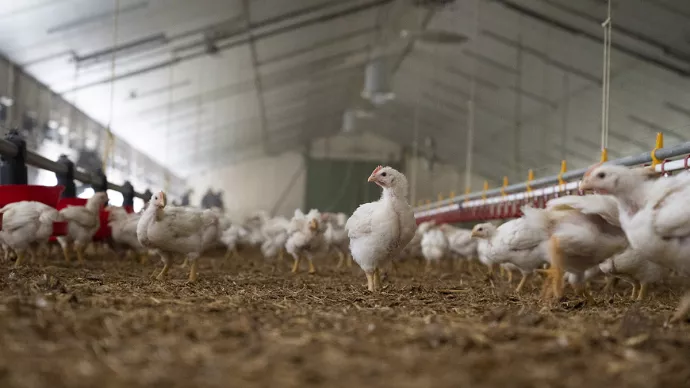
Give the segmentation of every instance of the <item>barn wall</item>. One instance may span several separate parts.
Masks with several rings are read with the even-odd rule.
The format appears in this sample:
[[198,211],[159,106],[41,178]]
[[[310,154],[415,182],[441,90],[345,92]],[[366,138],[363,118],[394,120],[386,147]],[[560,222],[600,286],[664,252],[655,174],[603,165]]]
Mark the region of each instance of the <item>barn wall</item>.
[[262,157],[217,169],[189,178],[190,186],[195,190],[190,199],[192,205],[199,205],[201,198],[208,188],[224,191],[223,198],[226,210],[232,217],[240,218],[260,210],[270,211],[275,208],[275,215],[287,216],[293,214],[294,210],[302,207],[305,194],[305,188],[306,176],[304,166],[304,159],[301,153],[290,152],[274,157]]

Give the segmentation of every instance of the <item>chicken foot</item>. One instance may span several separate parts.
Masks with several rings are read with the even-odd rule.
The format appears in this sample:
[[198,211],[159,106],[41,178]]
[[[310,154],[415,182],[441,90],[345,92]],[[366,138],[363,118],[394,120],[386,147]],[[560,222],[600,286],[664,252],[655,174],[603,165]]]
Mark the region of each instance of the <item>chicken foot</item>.
[[299,265],[301,260],[301,256],[298,256],[294,257],[294,262],[291,271],[293,273],[297,273],[299,269]]
[[336,267],[336,268],[340,269],[344,267],[345,263],[345,255],[342,251],[338,250],[336,250],[336,252],[338,256],[338,261]]
[[170,267],[170,260],[166,255],[162,254],[161,253],[161,258],[164,264],[164,267],[156,277],[157,280],[164,280],[167,275],[168,272]]
[[14,267],[16,268],[20,267],[26,255],[25,251],[22,249],[17,249],[16,252],[17,257],[15,263],[14,262]]
[[375,292],[374,279],[374,272],[372,271],[365,271],[365,274],[367,278],[367,287],[370,292]]
[[309,266],[309,269],[308,273],[311,274],[315,274],[316,272],[316,270],[313,263],[313,258],[310,256],[312,255],[307,255],[308,262]]
[[515,290],[516,293],[519,294],[521,293],[522,289],[530,276],[531,275],[527,273],[523,273],[522,276],[522,277],[518,285]]
[[188,283],[193,283],[197,281],[198,277],[198,256],[194,257],[190,257],[189,260],[191,264],[190,267],[190,271],[188,281]]
[[[542,297],[547,297],[552,296],[556,298],[561,298],[563,295],[563,257],[560,248],[560,242],[556,236],[552,236],[550,240],[549,249],[549,254],[551,261],[551,265],[549,269],[544,270],[540,270],[540,272],[546,274],[547,278],[544,283],[544,287],[542,293]],[[551,286],[551,290],[549,292],[549,285]]]
[[638,301],[644,300],[646,298],[648,290],[648,283],[644,282],[642,282],[640,283],[639,292],[637,298]]
[[79,244],[75,244],[75,249],[77,256],[78,261],[80,264],[84,264],[85,263],[84,254],[85,248],[83,245]]

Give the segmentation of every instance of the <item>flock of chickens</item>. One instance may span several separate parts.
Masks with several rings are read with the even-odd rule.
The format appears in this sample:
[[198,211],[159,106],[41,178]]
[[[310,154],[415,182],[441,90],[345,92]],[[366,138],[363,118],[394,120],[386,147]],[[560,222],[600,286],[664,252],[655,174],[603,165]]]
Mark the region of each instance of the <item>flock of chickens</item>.
[[[189,282],[197,281],[198,258],[208,250],[221,247],[227,250],[226,258],[239,257],[241,247],[257,247],[266,259],[280,260],[287,254],[293,257],[292,272],[298,272],[302,261],[306,260],[311,274],[316,272],[315,264],[328,255],[338,255],[338,267],[356,262],[366,274],[368,291],[377,292],[382,288],[381,280],[384,269],[405,257],[424,257],[429,271],[443,262],[465,264],[478,259],[492,273],[498,269],[520,273],[522,277],[515,291],[520,294],[534,273],[540,272],[546,275],[543,291],[545,297],[562,297],[567,279],[576,292],[590,300],[585,284],[594,277],[622,278],[633,285],[632,298],[643,299],[647,294],[648,286],[663,279],[673,271],[685,276],[690,268],[690,172],[660,179],[650,168],[631,168],[601,163],[590,168],[581,181],[581,190],[592,193],[580,196],[565,196],[550,200],[545,209],[523,208],[523,216],[497,226],[491,223],[478,224],[471,230],[427,222],[417,225],[407,198],[408,184],[404,175],[390,167],[378,166],[367,180],[382,187],[382,196],[378,201],[361,205],[349,218],[344,214],[296,211],[291,219],[259,213],[241,223],[234,223],[220,211],[168,206],[165,192],[156,193],[140,214],[128,214],[122,208],[108,207],[114,246],[142,258],[159,254],[164,265],[157,278],[165,279],[173,256],[181,255],[190,263]],[[57,239],[68,262],[73,252],[82,263],[85,251],[99,227],[99,210],[108,202],[105,193],[97,193],[83,206],[71,206],[59,211],[37,202],[17,202],[0,209],[3,218],[0,238],[6,259],[12,254],[16,255],[15,266],[21,265],[26,257],[50,253],[48,242],[54,221],[68,221],[68,234]],[[681,304],[673,320],[684,318],[689,303]]]

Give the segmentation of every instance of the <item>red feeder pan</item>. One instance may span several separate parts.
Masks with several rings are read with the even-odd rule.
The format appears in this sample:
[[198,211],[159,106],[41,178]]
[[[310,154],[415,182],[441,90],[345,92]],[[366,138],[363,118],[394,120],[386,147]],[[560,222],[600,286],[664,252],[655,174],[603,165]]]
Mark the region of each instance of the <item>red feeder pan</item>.
[[[64,186],[51,186],[29,185],[2,185],[0,188],[0,208],[12,203],[26,201],[32,201],[39,202],[52,207],[56,208],[58,203],[60,194],[64,191]],[[67,222],[55,222],[53,226],[53,236],[64,235],[67,233]],[[0,229],[1,227],[2,214],[0,214]]]
[[[99,214],[100,227],[94,236],[93,240],[103,240],[109,238],[111,235],[111,230],[108,224],[109,212],[102,208]],[[57,209],[60,210],[65,208],[69,206],[85,206],[87,202],[87,199],[79,198],[63,198],[59,200],[57,205]]]
[[34,201],[42,203],[52,207],[57,208],[60,195],[65,188],[62,186],[50,186],[28,185],[2,185],[0,188],[0,207],[3,207],[10,203],[25,201]]
[[133,206],[123,206],[123,207],[128,214],[130,214],[134,213],[134,209]]

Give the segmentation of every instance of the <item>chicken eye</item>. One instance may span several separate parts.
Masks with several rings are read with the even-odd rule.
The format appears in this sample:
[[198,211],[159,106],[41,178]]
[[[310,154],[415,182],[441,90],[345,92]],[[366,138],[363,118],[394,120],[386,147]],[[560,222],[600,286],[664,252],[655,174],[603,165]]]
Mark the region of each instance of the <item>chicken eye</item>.
[[387,173],[386,172],[382,172],[381,175],[382,177],[386,177]]
[[597,178],[602,179],[604,179],[606,176],[607,175],[603,172],[601,172],[597,174]]
[[481,232],[482,230],[483,232],[483,228],[479,227],[481,228],[476,229]]

